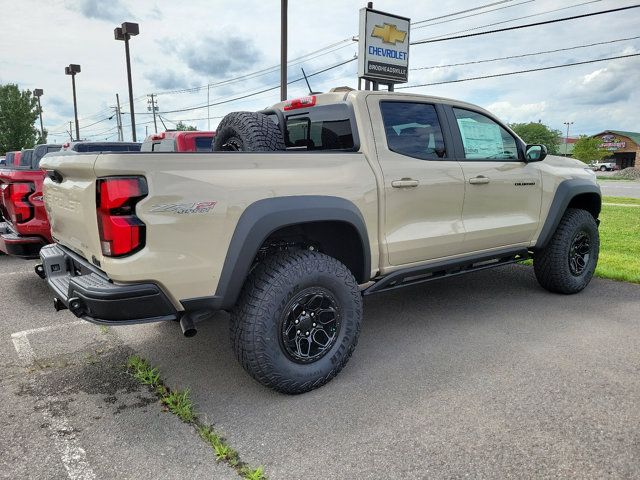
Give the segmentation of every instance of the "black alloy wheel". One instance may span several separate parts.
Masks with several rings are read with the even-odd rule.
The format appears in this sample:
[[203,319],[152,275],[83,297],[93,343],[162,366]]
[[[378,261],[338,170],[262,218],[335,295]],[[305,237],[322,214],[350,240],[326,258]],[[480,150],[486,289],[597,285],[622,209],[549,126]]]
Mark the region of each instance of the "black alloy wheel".
[[303,290],[294,296],[285,308],[281,326],[281,340],[283,349],[289,358],[300,363],[309,363],[317,361],[330,351],[339,335],[341,323],[341,318],[339,306],[333,294],[326,289],[318,287],[314,287]]
[[591,255],[591,239],[587,231],[582,230],[576,233],[571,244],[569,251],[569,259],[568,257],[570,271],[574,276],[578,276],[582,275],[589,262]]

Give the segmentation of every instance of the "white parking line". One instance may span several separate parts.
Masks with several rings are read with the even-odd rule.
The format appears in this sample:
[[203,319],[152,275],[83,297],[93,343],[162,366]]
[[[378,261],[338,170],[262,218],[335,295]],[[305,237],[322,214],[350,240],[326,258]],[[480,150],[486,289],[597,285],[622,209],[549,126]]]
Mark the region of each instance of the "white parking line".
[[[67,418],[61,413],[53,414],[50,407],[51,403],[56,401],[54,397],[48,397],[46,406],[42,411],[50,430],[53,434],[55,444],[61,456],[61,460],[71,480],[94,480],[96,476],[87,460],[85,450],[80,446]],[[35,359],[35,354],[28,338],[30,334],[44,332],[72,326],[85,322],[81,320],[68,323],[26,330],[14,333],[11,336],[17,354],[25,366],[31,365]],[[30,382],[34,390],[36,386],[35,378],[31,377]]]

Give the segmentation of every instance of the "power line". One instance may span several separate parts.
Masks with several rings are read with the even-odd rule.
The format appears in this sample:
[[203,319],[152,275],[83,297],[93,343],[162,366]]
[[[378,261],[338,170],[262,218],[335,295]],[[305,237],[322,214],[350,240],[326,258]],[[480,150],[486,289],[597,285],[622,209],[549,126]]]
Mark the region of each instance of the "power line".
[[[271,73],[279,71],[281,65],[276,65],[267,68],[246,74],[217,82],[190,88],[181,89],[157,92],[156,95],[160,95],[184,93],[194,93],[208,88],[231,84],[241,80],[251,79]],[[324,49],[320,49],[303,56],[291,60],[287,62],[288,68],[299,64],[339,50],[353,45],[353,40],[349,38],[325,47],[328,51],[314,55]],[[333,48],[337,45],[347,41],[350,43]]]
[[487,59],[480,60],[460,63],[419,67],[412,68],[409,70],[426,70],[440,68],[461,66],[493,62],[503,60],[521,58],[538,55],[572,50],[577,49],[586,48],[594,46],[609,44],[630,40],[638,39],[640,36],[634,36],[636,37],[631,37],[582,45],[557,49],[529,53],[517,55]]
[[589,0],[584,2],[563,7],[518,17],[482,25],[444,34],[437,35],[421,40],[427,40],[444,37],[447,37],[461,33],[478,30],[484,28],[513,22],[519,20],[540,16],[556,12],[600,2],[604,0]]
[[[280,88],[280,84],[275,86],[270,87],[254,92],[225,100],[197,106],[160,112],[162,114],[175,113],[194,110],[228,103],[246,98],[270,91]],[[330,70],[352,62],[356,60],[355,57],[341,62],[307,75],[307,77],[315,76]],[[304,80],[304,77],[299,77],[286,83],[289,85]]]
[[[536,1],[537,0],[525,0],[518,3],[504,6],[472,14],[449,19],[438,22],[432,23],[425,25],[421,25],[414,27],[412,26],[412,31],[437,25],[448,23],[467,18],[482,15],[493,12],[506,9],[511,8]],[[477,28],[482,28],[481,26]]]
[[419,21],[412,22],[410,26],[418,25],[422,23],[425,23],[441,19],[459,15],[461,14],[479,10],[493,6],[506,3],[509,3],[515,0],[502,0],[491,3],[460,11],[432,18]]
[[537,68],[489,75],[465,78],[439,82],[435,82],[422,84],[410,85],[396,87],[396,89],[404,89],[438,85],[464,82],[468,81],[500,77],[548,70],[574,66],[594,63],[618,59],[640,56],[640,53],[636,53],[605,58],[571,63]]
[[472,37],[482,35],[502,32],[543,25],[550,24],[594,16],[610,13],[628,10],[640,7],[640,3],[635,5],[585,14],[539,22],[492,30],[474,33],[451,37],[426,39],[411,42],[411,45],[415,45],[445,41]]

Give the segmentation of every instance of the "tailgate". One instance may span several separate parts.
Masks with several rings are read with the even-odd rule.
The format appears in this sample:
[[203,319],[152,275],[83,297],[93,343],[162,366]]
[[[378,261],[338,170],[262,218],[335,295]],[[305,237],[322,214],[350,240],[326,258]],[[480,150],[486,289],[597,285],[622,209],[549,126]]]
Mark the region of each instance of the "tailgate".
[[100,258],[101,254],[96,211],[96,179],[94,171],[94,165],[97,158],[97,154],[81,154],[64,152],[59,155],[44,157],[40,167],[47,171],[43,189],[45,206],[50,221],[52,235],[55,241],[75,251],[90,261],[93,256]]

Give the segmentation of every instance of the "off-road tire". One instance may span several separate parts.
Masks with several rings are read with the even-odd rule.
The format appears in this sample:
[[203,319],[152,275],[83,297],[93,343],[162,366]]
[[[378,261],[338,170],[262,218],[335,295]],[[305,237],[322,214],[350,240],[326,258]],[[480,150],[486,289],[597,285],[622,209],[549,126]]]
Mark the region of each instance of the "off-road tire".
[[[579,292],[587,286],[591,279],[597,264],[599,249],[599,234],[596,222],[591,214],[585,210],[569,208],[564,214],[556,230],[548,244],[534,255],[534,269],[535,275],[540,285],[547,290],[555,293],[572,294]],[[573,242],[581,233],[585,233],[589,238],[590,243],[589,250],[589,256],[583,271],[579,274],[573,273],[570,264],[570,254]]]
[[[240,298],[231,313],[230,336],[233,349],[238,360],[245,370],[260,383],[277,391],[288,394],[300,394],[324,385],[339,373],[349,360],[358,340],[362,315],[362,299],[357,282],[347,267],[337,260],[322,253],[303,250],[282,252],[269,257],[262,262],[252,271],[243,288]],[[292,300],[310,288],[324,288],[335,298],[340,314],[341,323],[334,342],[322,357],[311,363],[298,363],[288,356],[281,340],[283,322],[286,318],[285,311]]]
[[213,144],[213,151],[277,151],[286,149],[284,139],[280,128],[270,118],[263,114],[254,112],[232,112],[225,116],[219,124]]

